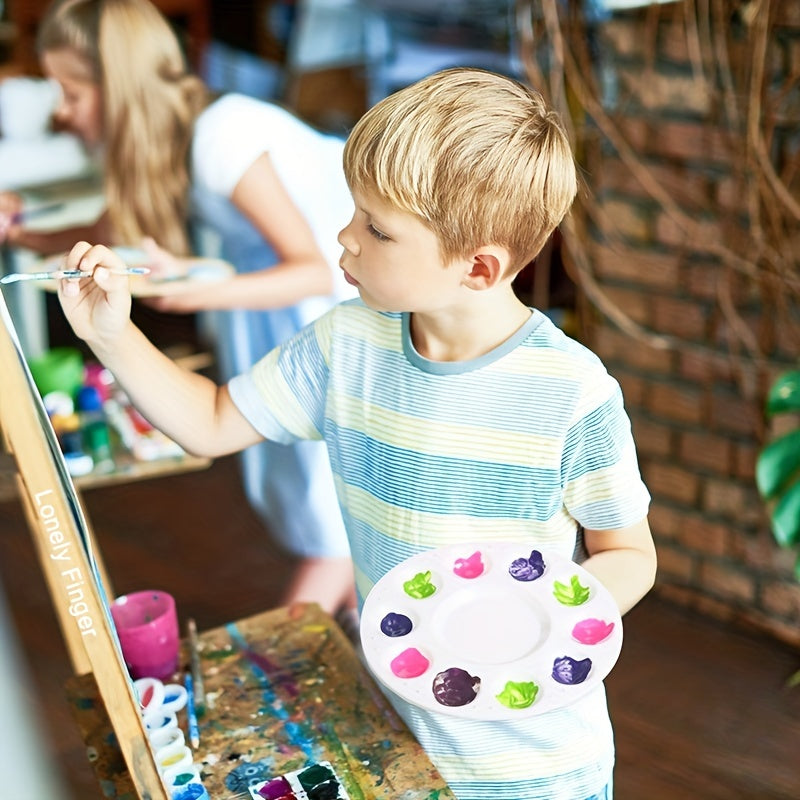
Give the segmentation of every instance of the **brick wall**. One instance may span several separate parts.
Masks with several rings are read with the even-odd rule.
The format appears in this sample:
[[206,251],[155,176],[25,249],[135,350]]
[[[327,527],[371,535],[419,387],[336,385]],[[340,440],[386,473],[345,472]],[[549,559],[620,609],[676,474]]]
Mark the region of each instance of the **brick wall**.
[[[760,30],[766,30],[765,85],[760,121],[773,165],[796,201],[800,196],[792,181],[800,128],[800,105],[794,80],[800,71],[800,4],[773,2],[769,20],[745,16],[757,3],[724,3],[726,16],[703,20],[696,8],[712,5],[686,1],[614,14],[595,26],[596,94],[623,139],[616,140],[590,117],[583,125],[580,147],[591,198],[577,215],[581,232],[566,235],[568,249],[584,251],[593,278],[608,302],[632,320],[629,328],[615,324],[592,303],[583,304],[583,336],[621,383],[637,440],[643,474],[653,497],[651,521],[660,556],[657,593],[716,617],[756,627],[787,642],[800,645],[800,587],[792,575],[794,555],[775,544],[754,481],[754,462],[767,432],[761,411],[766,387],[777,372],[800,361],[797,297],[762,279],[764,266],[753,223],[764,227],[766,242],[792,251],[800,221],[789,214],[774,218],[781,203],[755,187],[757,171],[746,145],[749,82]],[[720,71],[720,51],[708,52],[709,40],[702,40],[704,20],[714,37],[723,25],[730,73]],[[651,182],[644,186],[623,150],[626,142]],[[788,264],[797,277],[797,255]],[[726,99],[725,82],[735,90]]]

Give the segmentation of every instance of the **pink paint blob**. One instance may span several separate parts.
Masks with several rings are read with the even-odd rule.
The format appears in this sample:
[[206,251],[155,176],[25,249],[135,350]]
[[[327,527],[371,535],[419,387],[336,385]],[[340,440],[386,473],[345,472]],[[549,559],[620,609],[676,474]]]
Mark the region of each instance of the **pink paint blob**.
[[573,627],[572,632],[573,638],[582,643],[591,645],[596,644],[604,640],[610,635],[614,628],[614,622],[607,623],[603,620],[592,618],[588,618],[579,622]]
[[456,559],[453,569],[454,573],[461,578],[472,579],[478,577],[483,573],[485,568],[482,560],[480,551],[477,551],[467,558],[460,558]]
[[413,678],[422,675],[428,668],[430,664],[429,660],[415,648],[408,648],[403,651],[390,662],[390,667],[394,675],[400,678]]

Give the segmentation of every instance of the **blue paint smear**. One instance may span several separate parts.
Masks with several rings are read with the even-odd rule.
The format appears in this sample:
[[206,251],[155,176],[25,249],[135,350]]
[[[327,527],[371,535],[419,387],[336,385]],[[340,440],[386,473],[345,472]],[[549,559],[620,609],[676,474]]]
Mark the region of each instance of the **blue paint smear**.
[[299,749],[311,760],[318,760],[314,753],[320,749],[315,747],[313,740],[305,730],[303,726],[291,720],[288,712],[276,694],[270,677],[261,665],[268,662],[253,651],[234,623],[229,623],[225,628],[233,642],[245,656],[252,672],[260,681],[263,686],[262,698],[271,715],[284,722],[283,728],[289,744]]

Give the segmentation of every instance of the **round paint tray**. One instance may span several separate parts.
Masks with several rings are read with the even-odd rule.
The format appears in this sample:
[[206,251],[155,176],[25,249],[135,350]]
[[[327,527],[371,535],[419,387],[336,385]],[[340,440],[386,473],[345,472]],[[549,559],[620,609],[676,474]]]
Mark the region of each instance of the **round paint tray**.
[[364,604],[360,624],[361,640],[368,667],[382,684],[410,703],[427,709],[471,719],[495,720],[519,719],[569,705],[599,685],[611,670],[622,648],[621,616],[613,597],[597,579],[572,560],[520,543],[498,542],[450,546],[420,553],[397,565],[375,584]]

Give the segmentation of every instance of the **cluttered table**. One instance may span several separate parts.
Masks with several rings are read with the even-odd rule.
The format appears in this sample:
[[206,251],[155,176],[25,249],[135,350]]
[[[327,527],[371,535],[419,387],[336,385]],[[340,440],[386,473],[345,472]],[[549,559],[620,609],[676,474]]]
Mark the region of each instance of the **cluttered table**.
[[[336,623],[315,604],[302,604],[273,610],[200,633],[197,647],[207,709],[199,719],[199,745],[194,752],[206,790],[213,800],[250,800],[248,787],[286,773],[328,761],[350,800],[450,800],[454,797],[431,762],[364,669],[354,648]],[[66,693],[106,798],[133,800],[137,797],[91,673],[69,679]],[[183,642],[182,665],[189,665],[188,643]]]

